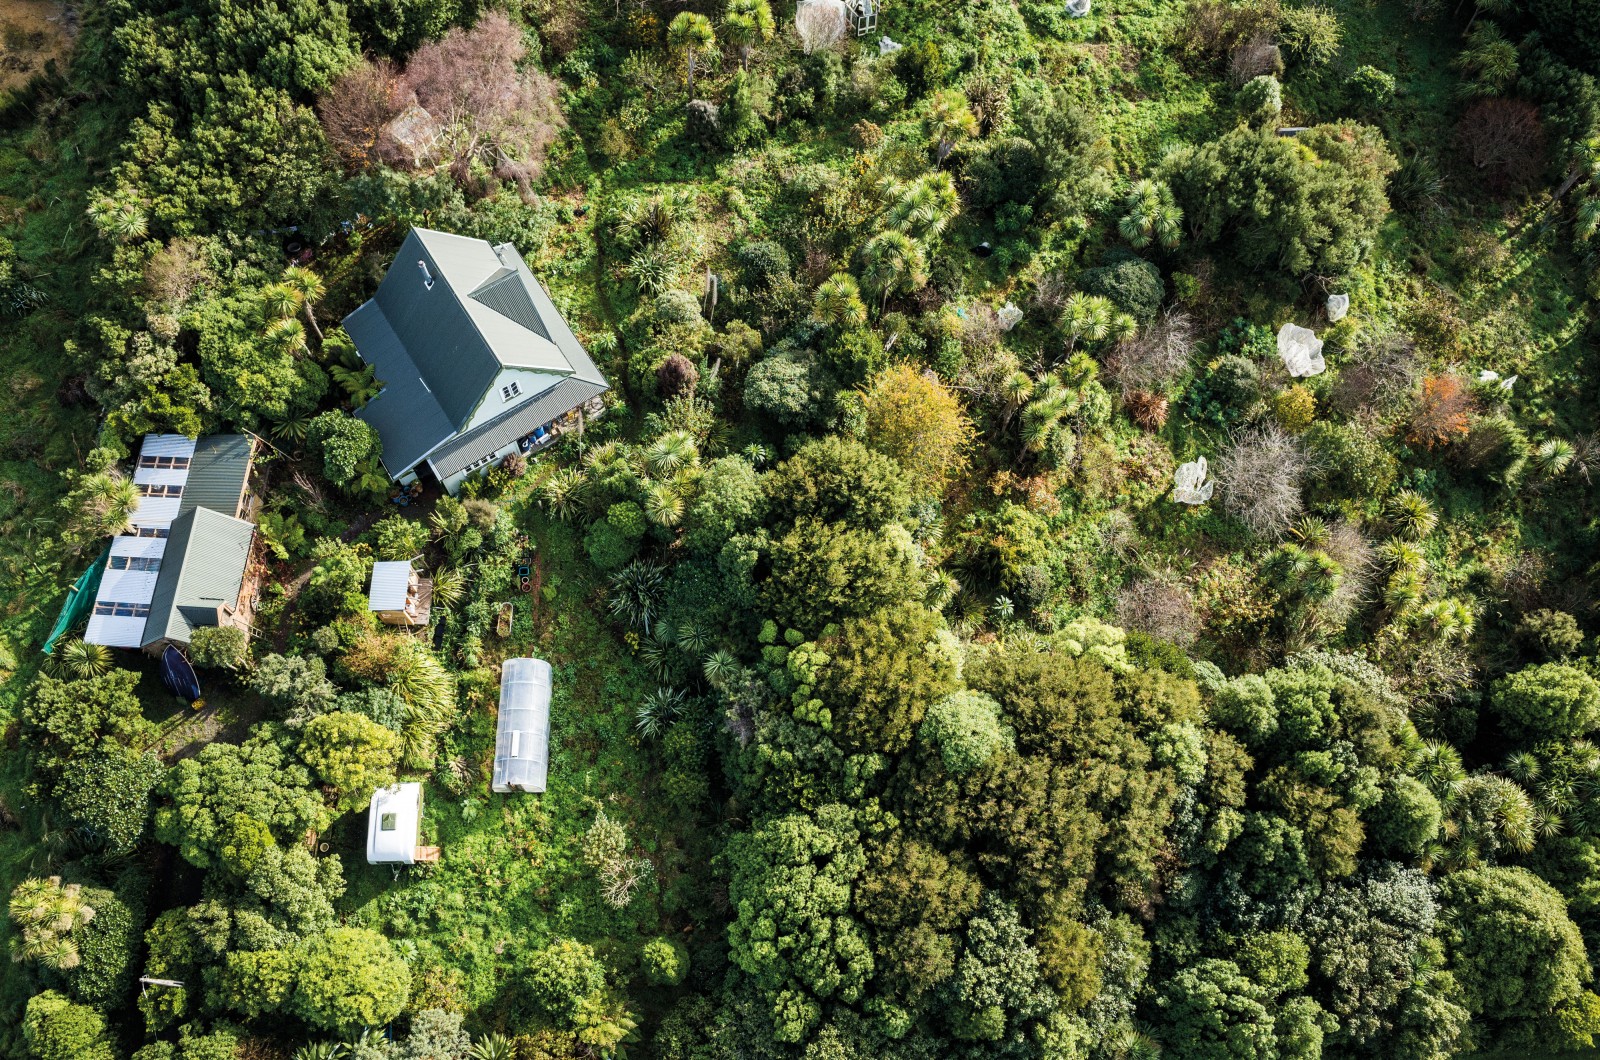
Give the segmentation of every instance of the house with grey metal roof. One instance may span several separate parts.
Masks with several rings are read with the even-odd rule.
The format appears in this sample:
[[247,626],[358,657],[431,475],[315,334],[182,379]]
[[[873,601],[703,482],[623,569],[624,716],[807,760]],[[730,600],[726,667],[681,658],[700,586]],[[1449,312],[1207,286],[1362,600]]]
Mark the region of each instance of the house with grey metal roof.
[[375,295],[342,322],[362,359],[373,368],[380,392],[356,413],[376,430],[382,442],[382,462],[393,479],[408,483],[427,473],[453,493],[468,476],[516,451],[530,452],[552,441],[566,419],[610,387],[514,246],[424,229],[412,229]]
[[240,435],[216,435],[196,440],[180,435],[151,435],[144,439],[132,472],[139,499],[126,531],[113,539],[84,637],[89,643],[160,651],[168,643],[187,644],[196,627],[245,623],[249,608],[243,599],[247,570],[254,541],[254,527],[245,517],[255,505],[250,490],[254,439]]

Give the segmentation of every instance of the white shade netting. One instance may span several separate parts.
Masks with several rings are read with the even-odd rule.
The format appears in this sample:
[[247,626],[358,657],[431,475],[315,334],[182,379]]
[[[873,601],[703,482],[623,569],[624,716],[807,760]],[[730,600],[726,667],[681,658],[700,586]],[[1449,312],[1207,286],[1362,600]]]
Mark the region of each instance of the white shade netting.
[[1324,371],[1326,366],[1322,353],[1323,341],[1311,330],[1292,323],[1286,323],[1277,334],[1278,352],[1289,374],[1294,377],[1307,377],[1317,375]]

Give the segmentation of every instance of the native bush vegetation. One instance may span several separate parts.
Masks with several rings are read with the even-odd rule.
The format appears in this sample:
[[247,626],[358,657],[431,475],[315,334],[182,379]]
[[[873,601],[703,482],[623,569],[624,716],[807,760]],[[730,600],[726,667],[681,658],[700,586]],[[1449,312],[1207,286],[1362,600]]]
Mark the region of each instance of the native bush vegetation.
[[[863,38],[840,5],[412,1],[106,0],[0,116],[0,719],[0,839],[12,973],[0,985],[0,1053],[66,1060],[262,1057],[1006,1060],[1514,1056],[1591,1048],[1600,1024],[1589,946],[1600,945],[1600,752],[1592,484],[1600,465],[1592,350],[1600,271],[1600,23],[1585,4],[1107,3],[1076,19],[1054,6],[887,4]],[[612,388],[544,446],[471,476],[456,496],[396,489],[366,409],[403,368],[368,365],[338,322],[368,298],[413,226],[515,245]],[[81,622],[38,654],[63,595],[140,506],[132,459],[147,431],[256,436],[249,622],[199,626],[185,649],[204,686],[199,703],[175,701],[149,658],[88,643]],[[528,655],[553,664],[547,791],[493,792],[501,664]],[[369,800],[397,780],[423,787],[415,865],[368,865]],[[410,560],[431,586],[426,627],[386,627],[368,607],[373,561]],[[1279,357],[1278,329],[1296,323],[1323,342],[1316,373]]]

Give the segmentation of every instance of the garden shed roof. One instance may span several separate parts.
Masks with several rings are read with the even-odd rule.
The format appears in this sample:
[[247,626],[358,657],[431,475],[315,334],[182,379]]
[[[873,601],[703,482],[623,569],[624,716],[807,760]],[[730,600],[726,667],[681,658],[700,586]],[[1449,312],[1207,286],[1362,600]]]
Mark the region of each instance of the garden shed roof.
[[369,590],[369,609],[373,611],[400,611],[406,608],[412,567],[410,561],[378,561],[374,563]]

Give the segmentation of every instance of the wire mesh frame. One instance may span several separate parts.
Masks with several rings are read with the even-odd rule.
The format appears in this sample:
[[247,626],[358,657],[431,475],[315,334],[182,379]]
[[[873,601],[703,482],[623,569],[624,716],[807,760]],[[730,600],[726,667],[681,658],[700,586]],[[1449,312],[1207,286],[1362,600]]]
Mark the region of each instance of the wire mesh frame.
[[878,23],[877,7],[875,0],[847,0],[848,12],[857,37],[862,37],[876,30]]

